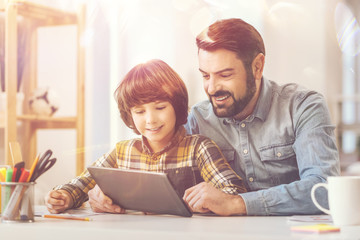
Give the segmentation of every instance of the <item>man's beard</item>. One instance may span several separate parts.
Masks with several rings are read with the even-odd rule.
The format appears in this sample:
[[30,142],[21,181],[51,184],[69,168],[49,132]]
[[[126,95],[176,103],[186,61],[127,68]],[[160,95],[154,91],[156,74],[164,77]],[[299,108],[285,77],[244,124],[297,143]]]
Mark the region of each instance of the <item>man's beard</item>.
[[[213,110],[216,116],[221,117],[233,117],[242,111],[243,111],[255,94],[256,90],[255,78],[254,77],[252,73],[252,71],[247,71],[246,88],[246,95],[242,98],[238,100],[236,100],[232,92],[226,91],[219,91],[209,97],[211,103],[213,107]],[[232,105],[228,107],[222,106],[215,106],[212,100],[212,97],[222,96],[220,95],[230,95],[229,97],[233,99],[233,103]]]

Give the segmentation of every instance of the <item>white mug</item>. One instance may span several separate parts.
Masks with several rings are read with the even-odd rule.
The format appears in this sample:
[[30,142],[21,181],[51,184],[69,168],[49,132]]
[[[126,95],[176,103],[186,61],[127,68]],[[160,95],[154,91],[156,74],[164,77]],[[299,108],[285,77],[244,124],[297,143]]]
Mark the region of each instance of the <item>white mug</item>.
[[[316,207],[327,214],[331,215],[334,223],[334,225],[360,225],[360,176],[333,176],[328,178],[328,183],[319,183],[314,185],[311,191],[311,196],[312,200]],[[325,187],[328,191],[329,209],[322,207],[318,202],[315,197],[315,192],[318,187]]]

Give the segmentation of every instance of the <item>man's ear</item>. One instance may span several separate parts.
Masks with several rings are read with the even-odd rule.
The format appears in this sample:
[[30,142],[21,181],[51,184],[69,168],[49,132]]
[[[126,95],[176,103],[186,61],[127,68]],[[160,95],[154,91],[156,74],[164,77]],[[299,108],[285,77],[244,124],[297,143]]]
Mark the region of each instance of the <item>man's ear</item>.
[[255,79],[261,79],[262,77],[265,62],[265,58],[264,54],[260,53],[254,58],[254,59],[252,63],[252,67],[253,73]]

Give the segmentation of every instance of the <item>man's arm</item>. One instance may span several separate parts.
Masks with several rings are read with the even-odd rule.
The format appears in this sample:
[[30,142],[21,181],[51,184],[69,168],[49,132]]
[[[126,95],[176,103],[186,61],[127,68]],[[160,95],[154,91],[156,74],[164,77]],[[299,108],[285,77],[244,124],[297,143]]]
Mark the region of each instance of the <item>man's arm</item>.
[[[328,176],[340,175],[339,159],[334,132],[334,127],[331,123],[330,116],[324,98],[319,94],[310,92],[305,95],[299,95],[292,106],[293,120],[295,134],[295,141],[292,146],[296,155],[297,165],[300,180],[282,184],[266,189],[242,194],[249,215],[279,215],[302,214],[316,214],[321,213],[312,202],[310,195],[311,189],[316,183],[325,182]],[[323,206],[327,206],[327,192],[323,189],[317,191],[320,201]]]
[[205,213],[210,211],[216,214],[225,216],[232,215],[246,215],[246,207],[244,202],[241,196],[228,194],[225,193],[211,185],[210,183],[203,182],[186,190],[183,198],[194,212]]
[[[297,99],[297,103],[293,105],[292,113],[294,114],[293,122],[296,133],[296,138],[293,146],[296,156],[297,164],[300,180],[282,184],[266,189],[240,194],[245,203],[246,209],[248,215],[278,215],[301,214],[315,214],[320,213],[311,201],[310,192],[313,185],[317,183],[326,181],[327,177],[340,174],[339,158],[334,133],[334,127],[331,123],[329,114],[324,100],[320,95],[311,93],[310,96],[303,96]],[[190,114],[188,122],[186,126],[187,131],[191,133],[196,133],[199,128],[197,120],[194,114]],[[321,189],[318,192],[321,205],[327,206],[327,195],[325,190]],[[206,126],[208,130],[210,126]]]

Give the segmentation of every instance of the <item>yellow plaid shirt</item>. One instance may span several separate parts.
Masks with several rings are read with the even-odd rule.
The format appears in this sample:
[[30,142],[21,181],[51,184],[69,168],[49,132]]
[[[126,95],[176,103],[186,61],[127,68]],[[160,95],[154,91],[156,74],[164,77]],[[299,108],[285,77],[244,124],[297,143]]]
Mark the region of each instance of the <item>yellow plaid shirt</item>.
[[[182,173],[184,169],[191,169],[191,172],[199,172],[199,178],[195,177],[186,188],[190,187],[202,181],[209,182],[226,193],[233,194],[238,194],[246,191],[242,180],[232,169],[214,142],[208,138],[200,135],[187,135],[186,130],[181,126],[171,141],[162,151],[152,154],[145,138],[140,138],[118,142],[116,148],[109,153],[105,154],[92,164],[94,166],[111,167],[115,168],[139,170],[155,172],[170,172],[174,181],[175,179],[175,190],[180,181],[189,181],[188,177],[196,174],[191,173],[182,178],[178,173]],[[88,200],[87,192],[95,186],[95,182],[86,169],[81,175],[72,180],[67,184],[55,187],[55,189],[62,189],[67,191],[71,194],[74,203],[74,207],[79,207],[84,202]],[[183,190],[179,192],[183,193]]]

